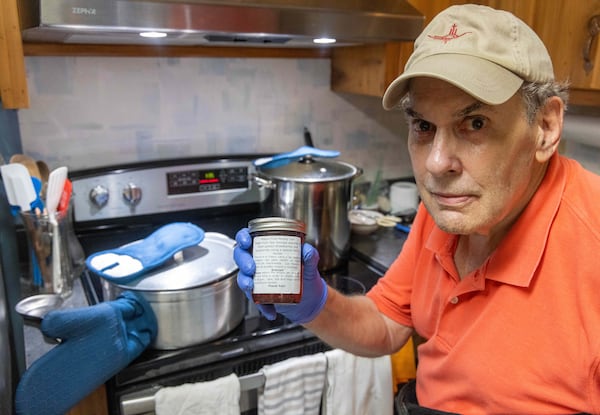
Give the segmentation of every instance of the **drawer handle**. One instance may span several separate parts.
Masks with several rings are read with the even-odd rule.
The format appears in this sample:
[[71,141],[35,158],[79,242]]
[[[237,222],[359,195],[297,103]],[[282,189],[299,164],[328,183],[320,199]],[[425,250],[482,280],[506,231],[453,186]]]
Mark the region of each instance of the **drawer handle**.
[[589,19],[588,24],[588,33],[589,35],[583,49],[584,69],[587,75],[591,72],[593,68],[593,63],[590,56],[593,42],[600,32],[600,15],[595,15]]

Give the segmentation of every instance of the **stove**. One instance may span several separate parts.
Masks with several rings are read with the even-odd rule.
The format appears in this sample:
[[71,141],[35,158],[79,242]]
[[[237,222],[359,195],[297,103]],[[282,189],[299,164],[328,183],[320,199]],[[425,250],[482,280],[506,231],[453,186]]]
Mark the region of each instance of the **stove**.
[[[167,160],[106,167],[72,172],[69,176],[73,184],[73,218],[75,232],[87,256],[99,251],[116,247],[146,237],[159,227],[171,222],[184,221],[194,223],[207,232],[218,232],[234,238],[236,232],[254,218],[266,216],[262,208],[269,192],[254,183],[252,161],[266,154]],[[321,352],[331,348],[308,330],[279,316],[275,321],[268,321],[259,314],[254,304],[246,300],[244,319],[235,329],[218,339],[202,344],[181,349],[164,351],[149,349],[107,383],[109,413],[114,414],[150,414],[154,412],[154,394],[162,387],[211,380],[234,373],[240,378],[242,393],[240,406],[244,414],[256,414],[257,389],[263,383],[259,371],[263,366],[293,357]],[[344,292],[362,292],[370,288],[381,275],[362,262],[352,258],[344,266],[323,275],[329,284]],[[105,281],[85,270],[80,280],[89,303],[95,304],[107,300]]]

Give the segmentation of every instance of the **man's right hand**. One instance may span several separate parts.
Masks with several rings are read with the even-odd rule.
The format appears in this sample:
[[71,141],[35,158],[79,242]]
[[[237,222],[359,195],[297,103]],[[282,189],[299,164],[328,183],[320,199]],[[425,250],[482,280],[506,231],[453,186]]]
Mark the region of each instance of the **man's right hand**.
[[[324,307],[328,293],[327,285],[320,275],[318,270],[319,254],[312,245],[305,243],[302,248],[303,274],[303,292],[301,301],[297,304],[256,304],[259,310],[268,320],[274,320],[279,312],[291,321],[302,324],[312,321]],[[249,251],[252,244],[252,238],[247,228],[242,228],[236,235],[237,244],[234,250],[234,259],[239,269],[237,280],[239,286],[248,298],[252,301],[252,293],[254,285],[253,277],[256,270],[255,262]]]

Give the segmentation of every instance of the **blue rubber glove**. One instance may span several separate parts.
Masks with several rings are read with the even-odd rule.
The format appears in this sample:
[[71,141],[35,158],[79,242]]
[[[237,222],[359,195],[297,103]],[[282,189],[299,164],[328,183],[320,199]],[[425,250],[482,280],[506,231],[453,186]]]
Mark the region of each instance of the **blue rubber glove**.
[[[303,324],[312,321],[324,307],[328,293],[328,288],[326,283],[321,277],[318,270],[319,255],[317,251],[312,245],[305,243],[302,248],[302,258],[304,267],[303,276],[303,292],[301,301],[296,304],[256,304],[259,310],[268,320],[274,320],[278,313],[284,316],[293,322]],[[239,269],[237,280],[238,285],[251,302],[254,283],[253,278],[255,271],[255,262],[249,251],[252,243],[252,239],[247,228],[242,228],[236,235],[237,244],[234,250],[234,259]]]

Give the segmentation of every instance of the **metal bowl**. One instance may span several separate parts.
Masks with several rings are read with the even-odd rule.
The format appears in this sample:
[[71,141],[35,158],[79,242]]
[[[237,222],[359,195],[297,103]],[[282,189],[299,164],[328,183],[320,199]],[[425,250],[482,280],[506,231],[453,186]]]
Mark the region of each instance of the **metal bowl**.
[[351,229],[353,233],[360,234],[369,234],[375,231],[379,228],[378,218],[384,217],[382,213],[374,211],[368,210],[355,209],[357,210],[352,210],[348,213],[348,217],[351,224]]
[[61,296],[57,294],[41,294],[27,297],[18,302],[14,309],[25,319],[35,322],[41,322],[45,315],[52,311],[60,308],[63,302],[63,300]]

